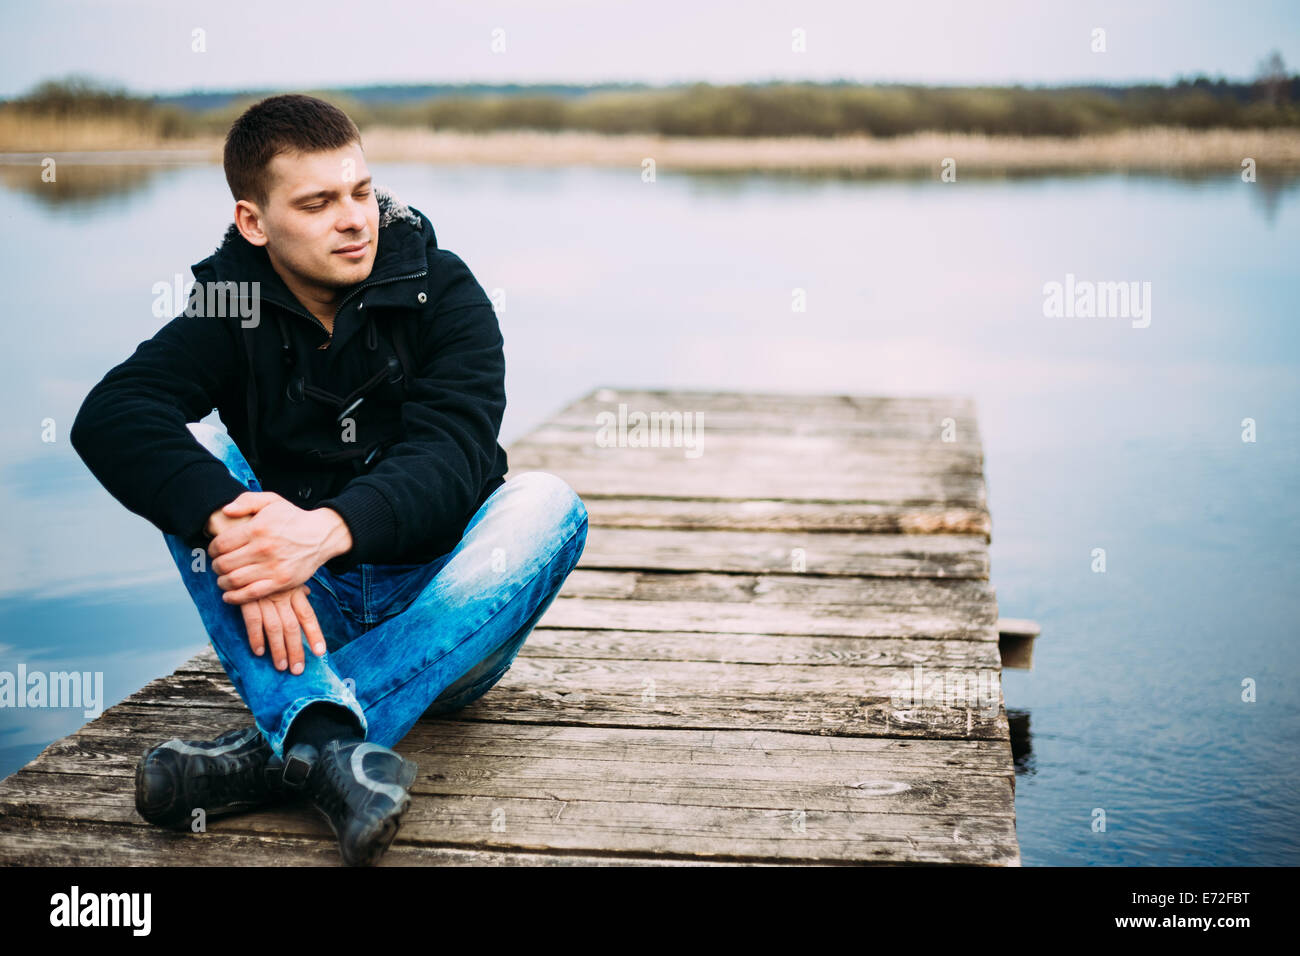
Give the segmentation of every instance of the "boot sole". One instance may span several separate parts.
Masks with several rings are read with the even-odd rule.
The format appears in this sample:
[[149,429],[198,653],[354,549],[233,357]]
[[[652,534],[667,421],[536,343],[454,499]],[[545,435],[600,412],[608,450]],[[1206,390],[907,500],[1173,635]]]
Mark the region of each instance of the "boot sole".
[[177,819],[173,811],[169,813],[167,807],[160,811],[149,809],[146,797],[145,772],[145,765],[143,757],[137,763],[134,775],[135,805],[138,814],[147,822],[153,825],[168,829],[181,829],[184,822]]
[[[326,820],[339,843],[339,848],[345,864],[349,866],[370,866],[376,864],[384,855],[395,838],[411,805],[411,798],[408,793],[390,813],[375,821],[362,832],[362,838],[358,841],[361,851],[351,858],[343,849],[343,842],[330,816],[318,807],[317,811]],[[398,781],[405,791],[412,785],[418,772],[418,766],[404,757]]]
[[356,859],[353,865],[370,866],[378,862],[389,848],[400,828],[411,802],[409,795],[394,812],[380,821],[368,831],[363,844],[366,848],[362,855]]

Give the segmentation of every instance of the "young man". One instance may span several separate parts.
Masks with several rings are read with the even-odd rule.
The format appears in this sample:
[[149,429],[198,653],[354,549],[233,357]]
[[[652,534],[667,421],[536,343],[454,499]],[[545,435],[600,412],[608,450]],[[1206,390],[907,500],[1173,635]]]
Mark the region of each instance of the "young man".
[[[504,480],[508,460],[497,439],[505,405],[503,342],[491,302],[462,259],[438,246],[428,218],[372,184],[355,124],[340,110],[314,97],[273,96],[249,108],[229,130],[224,153],[225,175],[235,200],[234,219],[216,253],[193,266],[196,286],[187,308],[100,380],[85,398],[71,431],[71,444],[115,499],[160,528],[218,656],[255,721],[207,741],[168,740],[145,752],[136,774],[136,809],[149,822],[183,829],[201,814],[211,817],[306,796],[333,826],[346,864],[372,864],[386,851],[406,811],[418,767],[391,749],[421,717],[462,708],[498,681],[582,554],[587,534],[587,509],[561,478],[532,471]],[[229,434],[197,422],[216,408]]]

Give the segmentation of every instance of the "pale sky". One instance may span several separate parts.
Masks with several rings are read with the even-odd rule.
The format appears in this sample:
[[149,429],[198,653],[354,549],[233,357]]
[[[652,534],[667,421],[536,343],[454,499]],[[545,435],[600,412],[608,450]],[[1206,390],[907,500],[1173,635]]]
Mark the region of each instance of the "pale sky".
[[[18,95],[42,80],[81,71],[142,93],[257,88],[302,89],[375,83],[478,82],[738,82],[779,79],[1033,84],[1163,82],[1198,74],[1248,80],[1268,51],[1279,49],[1292,73],[1300,68],[1300,2],[1144,2],[1138,0],[962,2],[711,0],[475,0],[471,2],[339,2],[284,3],[265,0],[44,0],[7,4],[0,50],[0,97]],[[806,30],[806,53],[791,51],[793,30]],[[1106,52],[1091,51],[1093,29],[1105,29]],[[194,30],[204,30],[205,52],[192,51]],[[491,49],[497,29],[505,49]]]

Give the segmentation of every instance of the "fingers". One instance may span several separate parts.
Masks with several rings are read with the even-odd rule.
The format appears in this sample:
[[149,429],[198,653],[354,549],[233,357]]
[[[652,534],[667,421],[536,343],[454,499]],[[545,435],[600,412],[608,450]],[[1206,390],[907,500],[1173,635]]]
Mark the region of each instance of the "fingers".
[[236,517],[253,514],[273,501],[278,500],[280,496],[270,492],[254,492],[250,491],[241,494],[234,500],[222,508],[223,513],[230,517]]
[[277,591],[287,591],[297,585],[306,582],[292,580],[295,566],[289,562],[270,555],[266,545],[254,543],[218,558],[210,565],[217,578],[217,586],[227,592],[237,592],[260,580],[268,582],[274,586],[268,591],[250,595],[254,597],[268,596]]
[[270,599],[263,598],[255,602],[260,606],[263,620],[263,626],[270,649],[273,662],[277,670],[284,670],[286,666],[286,655],[284,639],[284,626],[278,610]]
[[242,584],[231,590],[225,590],[222,596],[224,602],[231,604],[241,604],[248,600],[265,599],[284,591],[295,584],[291,579],[277,569],[272,570],[266,566],[256,566],[261,569],[241,569],[228,576],[218,577],[218,586],[223,587]]
[[305,668],[304,637],[317,657],[326,653],[325,639],[314,610],[307,599],[311,591],[307,586],[302,585],[289,592],[282,592],[247,602],[241,606],[252,652],[261,657],[269,644],[273,663],[277,670],[288,670],[294,674],[301,674]]
[[252,540],[253,535],[250,520],[237,520],[220,529],[209,543],[208,548],[209,557],[214,558],[242,547]]
[[222,543],[220,552],[210,563],[211,568],[217,575],[228,575],[236,570],[246,566],[255,565],[269,555],[271,545],[266,541],[253,540],[250,535],[250,540],[242,545],[227,546],[234,539],[227,539]]
[[304,668],[304,652],[300,625],[288,594],[277,594],[271,600],[276,608],[283,626],[283,641],[290,672],[294,674],[301,674]]
[[244,493],[222,508],[220,513],[224,516],[225,526],[219,527],[219,533],[215,535],[208,548],[209,556],[214,558],[221,554],[237,549],[248,543],[254,535],[252,517],[258,512],[272,503],[286,501],[281,496],[272,492],[250,492]]
[[308,600],[309,589],[303,587],[293,590],[291,596],[291,602],[298,619],[314,653],[319,656],[325,653],[326,647],[324,637],[312,607]]
[[258,602],[250,602],[241,606],[246,629],[249,637],[250,648],[255,655],[262,656],[265,651],[265,642],[263,634],[261,609]]

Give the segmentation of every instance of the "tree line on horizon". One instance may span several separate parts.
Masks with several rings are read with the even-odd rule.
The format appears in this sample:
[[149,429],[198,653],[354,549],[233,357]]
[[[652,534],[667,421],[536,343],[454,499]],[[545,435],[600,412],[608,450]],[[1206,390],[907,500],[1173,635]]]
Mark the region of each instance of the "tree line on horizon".
[[[1035,87],[881,85],[777,82],[738,85],[684,84],[674,87],[541,87],[539,93],[528,87],[438,87],[433,94],[412,96],[406,87],[373,87],[305,91],[343,107],[360,127],[389,126],[480,132],[507,130],[576,130],[603,133],[645,133],[688,137],[829,136],[859,134],[889,137],[926,131],[1035,136],[1077,136],[1159,125],[1188,128],[1295,128],[1300,125],[1300,75],[1289,75],[1276,57],[1254,82],[1211,81],[1204,76],[1170,85]],[[252,103],[274,92],[205,94],[172,97],[142,96],[83,76],[45,81],[24,95],[0,103],[0,113],[15,119],[116,120],[162,139],[224,134],[235,117]],[[205,96],[215,105],[201,107]]]

